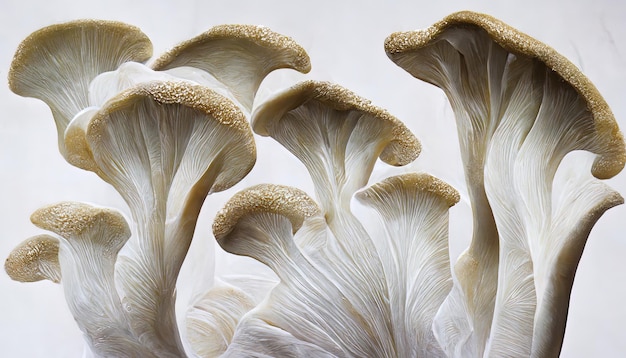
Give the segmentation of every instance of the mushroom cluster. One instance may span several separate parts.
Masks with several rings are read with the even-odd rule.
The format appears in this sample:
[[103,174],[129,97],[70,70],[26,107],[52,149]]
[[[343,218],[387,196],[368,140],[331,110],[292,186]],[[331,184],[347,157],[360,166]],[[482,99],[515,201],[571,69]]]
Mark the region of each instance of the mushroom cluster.
[[[552,49],[487,15],[460,11],[424,30],[395,33],[386,38],[385,49],[390,59],[413,76],[443,89],[454,111],[474,224],[472,243],[452,267],[448,247],[449,209],[461,199],[457,190],[427,173],[404,173],[366,187],[378,158],[393,166],[406,166],[420,155],[420,142],[399,119],[349,90],[332,83],[308,80],[297,84],[253,108],[255,94],[266,74],[283,67],[306,73],[310,67],[308,56],[294,41],[260,26],[222,25],[177,46],[147,66],[152,51],[149,39],[137,28],[116,22],[80,21],[48,27],[31,34],[19,47],[9,73],[10,88],[19,95],[38,98],[49,104],[57,126],[60,152],[70,164],[93,172],[116,189],[130,207],[131,224],[116,210],[65,201],[38,209],[30,219],[36,226],[53,233],[30,238],[15,248],[4,265],[9,277],[24,282],[46,279],[63,284],[68,305],[94,356],[163,357],[397,357],[558,356],[563,340],[571,290],[576,270],[591,228],[605,211],[624,202],[621,196],[599,180],[616,176],[626,164],[626,147],[610,109],[591,82],[576,67]],[[297,188],[261,183],[235,194],[218,213],[212,226],[216,243],[228,254],[250,257],[270,269],[278,281],[217,281],[187,312],[186,343],[181,338],[174,310],[177,278],[188,251],[202,205],[209,194],[228,189],[247,176],[257,158],[253,133],[273,138],[305,165],[313,182],[316,200]],[[559,183],[554,177],[566,154],[582,150],[596,155],[589,175],[583,167]],[[362,206],[380,219],[375,231],[354,207]]]
[[[71,312],[85,336],[92,353],[97,356],[170,357],[186,356],[175,316],[176,281],[191,242],[200,210],[207,195],[228,189],[248,174],[257,159],[252,131],[247,120],[255,94],[263,78],[277,68],[291,68],[306,73],[310,68],[308,55],[291,39],[263,27],[240,25],[218,26],[176,47],[147,66],[152,50],[151,42],[139,29],[122,23],[102,21],[76,21],[40,29],[24,40],[17,50],[9,74],[9,88],[19,95],[42,99],[51,109],[57,126],[60,152],[70,164],[93,172],[116,189],[128,205],[132,218],[132,225],[117,211],[76,203],[59,203],[38,210],[31,218],[34,224],[59,236],[44,235],[29,239],[14,250],[4,265],[11,278],[22,281],[48,279],[62,283]],[[123,246],[124,254],[117,255]]]

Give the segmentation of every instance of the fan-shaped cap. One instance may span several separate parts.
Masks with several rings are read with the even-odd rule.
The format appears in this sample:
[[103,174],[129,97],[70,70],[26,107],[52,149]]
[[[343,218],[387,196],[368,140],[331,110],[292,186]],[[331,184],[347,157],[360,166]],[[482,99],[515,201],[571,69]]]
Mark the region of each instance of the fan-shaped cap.
[[76,113],[89,106],[88,96],[89,84],[100,73],[113,70],[123,63],[130,61],[145,62],[152,54],[152,43],[139,28],[119,22],[94,20],[79,20],[45,27],[31,34],[19,45],[12,62],[8,76],[10,89],[18,95],[42,99],[51,109],[57,126],[60,152],[65,156],[64,137],[65,128]]
[[152,66],[155,70],[162,71],[178,67],[187,66],[198,68],[206,71],[223,83],[232,91],[234,95],[246,108],[251,109],[254,96],[263,78],[271,71],[282,68],[290,68],[306,74],[310,69],[310,60],[305,50],[291,38],[277,33],[263,26],[243,25],[219,25],[196,37],[180,44],[157,59]]
[[316,101],[339,111],[357,111],[375,118],[391,127],[393,139],[384,149],[380,155],[380,159],[389,164],[399,166],[405,165],[416,159],[421,150],[421,145],[417,139],[403,123],[383,109],[375,106],[369,101],[340,86],[326,82],[304,81],[294,86],[261,105],[254,113],[252,119],[252,125],[255,132],[260,135],[269,136],[268,128],[276,123],[288,112],[301,106],[305,106],[312,101]]
[[385,40],[385,49],[389,57],[395,62],[399,55],[413,52],[426,51],[429,46],[437,41],[440,36],[451,29],[462,27],[476,27],[483,30],[498,44],[511,53],[530,57],[538,60],[561,77],[564,81],[572,86],[583,99],[592,115],[597,138],[601,149],[592,169],[593,175],[601,179],[613,177],[622,170],[626,162],[626,149],[623,138],[612,113],[608,105],[588,78],[582,74],[578,68],[563,56],[550,47],[535,39],[488,15],[466,11],[452,14],[425,30],[405,32],[398,32],[391,35]]
[[268,212],[278,214],[284,216],[289,219],[293,227],[293,232],[295,232],[301,227],[304,220],[309,217],[320,214],[320,210],[316,203],[304,192],[298,189],[281,185],[265,184],[261,184],[249,188],[235,194],[217,214],[213,224],[213,232],[215,237],[222,246],[227,245],[223,241],[243,217],[253,213]]
[[[225,158],[225,163],[222,170],[219,174],[212,189],[214,192],[224,190],[239,182],[252,168],[256,159],[256,150],[253,136],[246,118],[238,107],[228,99],[206,87],[183,82],[165,82],[157,81],[144,83],[138,85],[121,93],[106,104],[94,117],[89,124],[87,132],[87,141],[91,143],[91,148],[102,140],[101,135],[107,130],[110,119],[109,114],[118,111],[124,111],[131,108],[133,104],[144,99],[149,99],[163,105],[178,104],[191,108],[212,118],[216,121],[235,130],[240,138],[239,142],[243,149],[236,158]],[[177,114],[175,106],[170,106],[172,113]],[[218,142],[211,145],[219,145]]]
[[33,282],[47,279],[56,283],[60,282],[61,276],[61,272],[58,259],[59,243],[57,239],[49,235],[44,234],[27,239],[15,248],[13,250],[5,261],[5,270],[12,280],[23,282]]

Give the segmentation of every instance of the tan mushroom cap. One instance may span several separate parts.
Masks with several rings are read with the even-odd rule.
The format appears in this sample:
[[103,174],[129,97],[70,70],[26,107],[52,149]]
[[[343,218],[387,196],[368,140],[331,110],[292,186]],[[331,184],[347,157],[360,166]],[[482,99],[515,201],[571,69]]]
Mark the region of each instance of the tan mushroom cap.
[[241,45],[246,43],[270,50],[284,52],[287,56],[288,61],[281,63],[275,63],[272,69],[289,68],[305,73],[309,71],[311,67],[309,57],[305,50],[291,38],[277,33],[263,26],[233,24],[216,26],[201,34],[180,44],[161,56],[151,65],[154,70],[165,70],[181,66],[186,66],[191,60],[208,61],[213,52],[223,51],[223,46],[218,45],[220,41],[226,40]]
[[496,43],[512,53],[538,59],[573,87],[585,101],[594,121],[597,137],[604,149],[593,164],[592,173],[595,177],[602,179],[613,177],[622,170],[626,162],[626,148],[622,134],[608,105],[597,89],[585,75],[572,63],[549,46],[535,39],[488,15],[467,11],[463,11],[452,14],[424,30],[394,33],[385,40],[385,49],[388,55],[393,61],[399,54],[416,51],[423,49],[436,42],[440,35],[452,28],[465,27],[476,27],[485,31],[492,39]]
[[301,227],[304,220],[309,217],[322,213],[316,203],[304,192],[298,189],[286,186],[269,184],[261,184],[246,189],[235,194],[217,214],[213,224],[213,232],[216,239],[220,242],[231,232],[242,218],[250,214],[267,212],[282,215],[289,219],[292,224],[294,233]]
[[448,207],[455,205],[460,199],[460,195],[453,187],[441,180],[431,175],[424,173],[410,173],[401,175],[390,177],[356,194],[357,199],[365,203],[375,203],[389,196],[399,188],[403,188],[411,192],[422,192],[429,193],[441,198],[446,203]]
[[5,270],[12,280],[23,282],[34,282],[46,279],[50,280],[56,283],[60,282],[61,276],[61,272],[58,259],[59,243],[57,239],[49,235],[44,234],[27,239],[15,248],[12,251],[5,262]]
[[[137,102],[147,98],[153,101],[158,105],[167,105],[178,104],[196,110],[201,113],[212,118],[220,124],[235,130],[241,139],[237,143],[244,148],[245,158],[232,158],[230,162],[227,157],[223,172],[218,177],[212,191],[218,191],[225,190],[240,181],[252,168],[256,160],[256,149],[252,132],[244,115],[234,103],[216,92],[206,87],[185,82],[169,82],[158,81],[140,84],[121,93],[105,104],[89,123],[86,136],[89,143],[96,143],[102,140],[101,136],[107,129],[111,113],[125,110]],[[172,106],[173,111],[177,110]]]
[[402,122],[383,109],[375,106],[369,101],[338,85],[326,82],[310,81],[304,81],[290,88],[261,105],[254,113],[251,120],[253,129],[257,134],[264,136],[270,136],[268,129],[273,123],[278,121],[288,112],[301,106],[305,106],[309,101],[317,101],[333,109],[341,111],[357,111],[375,118],[391,126],[393,139],[384,149],[379,158],[389,164],[397,166],[405,165],[416,159],[422,149],[418,140]]
[[75,202],[62,202],[37,209],[31,216],[31,221],[38,227],[55,233],[69,240],[71,240],[88,234],[98,226],[102,226],[106,227],[106,234],[101,237],[90,237],[90,239],[94,239],[110,248],[113,252],[117,252],[124,244],[131,235],[130,229],[124,217],[118,212],[111,209],[96,207],[87,204]]

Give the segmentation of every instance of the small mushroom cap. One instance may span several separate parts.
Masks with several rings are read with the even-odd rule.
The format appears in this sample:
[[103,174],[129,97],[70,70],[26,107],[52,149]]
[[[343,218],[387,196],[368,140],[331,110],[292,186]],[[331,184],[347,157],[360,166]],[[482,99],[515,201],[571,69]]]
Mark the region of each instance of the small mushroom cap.
[[385,110],[375,106],[369,101],[340,86],[326,82],[304,81],[290,88],[264,103],[256,110],[251,119],[253,130],[258,134],[264,136],[270,136],[269,128],[277,122],[290,111],[305,105],[312,100],[322,103],[330,108],[340,111],[357,111],[375,118],[386,123],[392,127],[393,140],[386,146],[380,155],[380,159],[389,164],[397,166],[405,165],[416,159],[421,150],[421,145],[417,139],[404,124]]
[[255,213],[269,212],[282,215],[289,219],[292,224],[294,233],[301,227],[303,222],[307,218],[322,213],[316,203],[304,192],[298,189],[286,186],[269,184],[261,184],[246,189],[235,194],[217,214],[213,224],[213,232],[216,239],[220,242],[231,232],[242,218],[250,214]]
[[59,243],[57,239],[49,235],[44,234],[27,239],[15,248],[13,250],[5,261],[5,270],[12,280],[23,282],[34,282],[46,279],[50,280],[56,283],[60,282],[61,276],[61,272],[58,259]]
[[[132,108],[133,104],[143,100],[148,99],[162,105],[178,104],[191,108],[211,117],[222,125],[234,129],[240,138],[240,144],[243,148],[237,158],[225,158],[225,163],[212,188],[213,193],[227,189],[239,182],[252,168],[256,160],[256,149],[252,132],[244,115],[234,103],[206,87],[183,82],[170,82],[154,81],[140,84],[123,92],[108,102],[92,119],[87,130],[87,141],[92,144],[97,143],[102,140],[102,135],[107,131],[110,114],[117,111],[124,111]],[[172,105],[172,113],[177,113],[176,108]]]
[[385,49],[389,57],[394,61],[400,54],[419,51],[436,42],[443,33],[450,29],[462,27],[473,27],[482,29],[498,44],[511,53],[527,56],[539,60],[573,87],[585,101],[593,118],[598,140],[601,144],[603,151],[598,153],[598,157],[593,165],[592,174],[596,177],[602,179],[613,177],[621,171],[626,163],[626,148],[623,137],[614,118],[612,111],[597,89],[585,75],[572,63],[549,46],[535,39],[488,15],[467,11],[452,14],[428,28],[424,30],[394,33],[385,40]]
[[429,193],[439,197],[444,200],[448,207],[455,205],[460,200],[460,196],[456,189],[443,181],[431,175],[424,173],[410,173],[401,175],[390,177],[356,194],[357,199],[366,203],[374,203],[381,200],[384,200],[400,188],[408,189],[406,191],[423,192]]
[[111,252],[117,252],[126,242],[131,234],[130,229],[124,217],[118,212],[110,209],[97,207],[82,203],[74,202],[62,202],[38,209],[31,215],[31,221],[37,226],[45,230],[51,231],[68,240],[75,239],[90,234],[92,230],[101,230],[98,226],[106,227],[106,231],[104,235],[97,231],[93,236],[89,236],[89,239],[96,241],[109,248]]

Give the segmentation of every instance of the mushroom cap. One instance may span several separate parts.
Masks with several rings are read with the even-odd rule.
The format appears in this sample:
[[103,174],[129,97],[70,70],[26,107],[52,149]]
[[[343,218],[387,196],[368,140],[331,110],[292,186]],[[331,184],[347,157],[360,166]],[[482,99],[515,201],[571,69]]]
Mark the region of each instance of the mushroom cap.
[[289,68],[304,73],[309,72],[311,67],[309,58],[305,50],[292,39],[262,26],[244,25],[221,25],[212,28],[208,31],[178,45],[157,59],[152,65],[153,69],[160,71],[186,66],[202,69],[227,86],[234,96],[247,110],[251,110],[255,94],[263,78],[272,71],[281,68]]
[[[123,111],[131,109],[134,103],[147,99],[160,104],[177,104],[185,106],[211,117],[220,124],[234,129],[240,138],[239,144],[243,148],[238,158],[226,158],[222,170],[217,177],[211,191],[215,192],[227,189],[239,182],[252,168],[256,159],[256,149],[252,132],[244,115],[238,107],[228,99],[206,87],[183,82],[167,82],[158,81],[142,83],[123,92],[105,104],[89,123],[86,135],[91,147],[102,140],[102,135],[107,131],[110,114],[117,111]],[[172,106],[172,113],[176,114],[176,109]]]
[[[152,68],[160,71],[182,66],[187,66],[209,60],[211,55],[223,51],[225,46],[245,46],[244,44],[279,52],[285,54],[285,63],[274,63],[272,69],[285,68],[291,68],[304,73],[310,71],[311,66],[309,56],[302,47],[289,37],[277,33],[263,26],[232,24],[216,26],[201,34],[176,46],[161,56],[152,64]],[[195,57],[191,55],[200,52],[204,57]],[[212,65],[207,62],[207,67],[211,69]]]
[[259,106],[253,115],[251,120],[253,129],[257,134],[264,136],[270,136],[269,128],[277,122],[290,111],[305,105],[311,101],[316,101],[338,111],[357,111],[386,123],[391,126],[393,139],[384,149],[380,155],[380,159],[389,164],[397,166],[405,165],[416,159],[421,150],[421,145],[417,139],[403,123],[383,109],[375,106],[369,101],[340,86],[326,82],[310,81],[305,81],[295,85]]
[[12,280],[23,282],[33,282],[48,279],[56,283],[60,282],[61,276],[60,264],[58,260],[59,244],[57,239],[49,235],[44,234],[30,238],[24,241],[12,250],[5,262],[5,270]]
[[467,11],[462,11],[450,15],[425,30],[392,33],[385,41],[385,49],[389,57],[395,62],[400,54],[419,51],[436,42],[443,33],[450,29],[462,27],[475,27],[483,30],[498,44],[511,53],[537,59],[557,74],[567,83],[571,85],[584,100],[592,116],[598,139],[601,143],[602,150],[593,164],[592,173],[595,177],[602,179],[613,177],[621,171],[626,163],[626,148],[622,134],[608,105],[597,89],[585,75],[572,63],[549,46],[535,39],[488,15]]
[[87,239],[98,243],[106,247],[110,253],[117,253],[131,236],[131,232],[126,220],[120,213],[112,209],[97,207],[82,203],[74,202],[63,202],[39,208],[31,216],[31,221],[40,228],[51,231],[70,241],[77,239]]
[[303,191],[295,188],[286,186],[269,184],[259,184],[239,192],[233,196],[217,214],[213,224],[213,233],[218,242],[223,246],[223,241],[243,217],[255,213],[268,212],[278,214],[284,216],[289,219],[293,227],[294,234],[302,225],[304,220],[309,217],[320,214],[320,210],[316,203]]
[[[54,62],[49,57],[53,57],[63,48],[72,45],[71,38],[80,39],[84,36],[88,39],[99,40],[106,44],[108,40],[113,49],[119,46],[119,50],[127,54],[120,59],[120,63],[133,60],[140,62],[147,61],[152,55],[152,44],[146,35],[137,27],[116,21],[96,20],[86,20],[78,20],[49,26],[39,29],[31,34],[19,44],[10,67],[8,79],[10,89],[14,92],[21,95],[31,95],[27,92],[23,93],[31,84],[24,76],[26,71],[33,71],[32,67]],[[84,49],[67,47],[71,50],[75,50],[78,54]],[[56,63],[58,67],[70,65],[64,62]],[[101,69],[101,73],[115,68]],[[83,60],[79,56],[76,61]]]
[[453,187],[441,180],[431,175],[424,173],[409,173],[401,175],[390,177],[356,194],[356,196],[360,201],[374,204],[378,201],[384,201],[394,192],[400,188],[404,188],[408,191],[423,192],[429,193],[440,197],[450,207],[456,204],[460,199],[460,195]]
[[78,20],[46,27],[32,33],[20,44],[14,56],[8,75],[10,89],[18,95],[37,98],[43,101],[51,108],[57,127],[60,152],[65,156],[64,132],[68,124],[75,114],[89,106],[88,94],[90,82],[100,73],[113,70],[123,63],[130,61],[144,62],[152,56],[152,44],[146,35],[137,27],[114,21],[90,20]]

